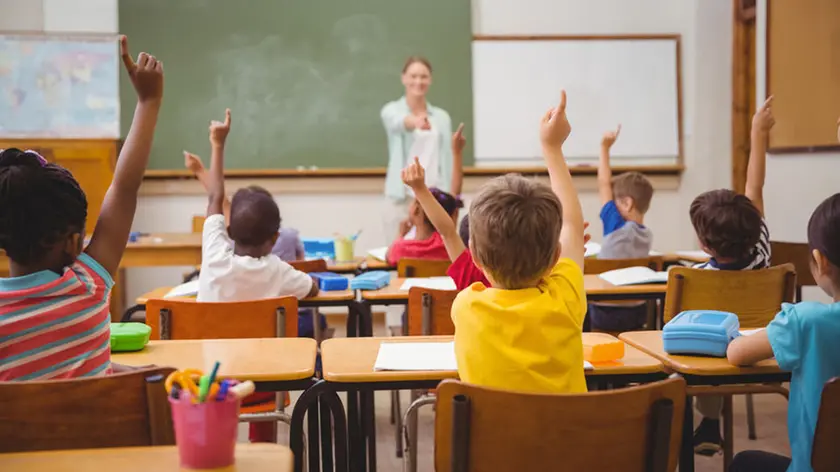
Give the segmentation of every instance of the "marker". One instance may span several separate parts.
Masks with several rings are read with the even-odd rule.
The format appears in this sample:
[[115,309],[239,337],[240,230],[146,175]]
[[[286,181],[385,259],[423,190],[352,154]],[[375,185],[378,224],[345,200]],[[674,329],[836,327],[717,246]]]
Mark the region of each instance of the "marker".
[[237,399],[241,399],[246,397],[251,394],[255,391],[255,384],[251,381],[246,381],[235,386],[229,389],[229,392],[233,394]]
[[200,377],[199,386],[199,393],[198,402],[203,403],[206,399],[209,389],[210,385],[211,385],[209,376],[204,375]]
[[173,383],[171,389],[170,394],[172,399],[178,400],[180,396],[181,387],[179,383]]
[[212,385],[216,380],[216,379],[220,365],[220,361],[216,361],[210,375],[209,383]]
[[219,391],[216,398],[216,401],[224,401],[227,397],[228,391],[231,384],[229,380],[226,379],[221,381]]

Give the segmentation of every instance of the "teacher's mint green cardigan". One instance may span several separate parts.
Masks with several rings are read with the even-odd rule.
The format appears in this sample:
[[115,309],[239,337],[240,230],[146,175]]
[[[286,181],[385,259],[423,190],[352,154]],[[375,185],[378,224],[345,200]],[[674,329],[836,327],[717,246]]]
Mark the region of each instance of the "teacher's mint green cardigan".
[[[403,201],[406,197],[406,189],[401,180],[401,172],[406,163],[409,162],[407,154],[411,150],[414,139],[413,131],[405,130],[404,119],[412,113],[404,96],[399,99],[388,103],[381,109],[381,118],[387,134],[389,157],[387,168],[385,187],[385,195],[395,201]],[[449,114],[443,109],[436,107],[427,102],[427,114],[433,128],[440,134],[439,139],[440,147],[438,163],[440,180],[438,188],[447,192],[451,192],[452,166],[453,159],[451,147],[452,123]]]

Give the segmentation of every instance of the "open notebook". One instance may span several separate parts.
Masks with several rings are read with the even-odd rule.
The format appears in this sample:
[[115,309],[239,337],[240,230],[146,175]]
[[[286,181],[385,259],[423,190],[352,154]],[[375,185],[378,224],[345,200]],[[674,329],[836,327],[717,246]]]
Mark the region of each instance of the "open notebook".
[[[602,249],[602,246],[599,242],[590,241],[585,244],[585,252],[584,257],[594,257],[599,255]],[[650,256],[660,256],[664,254],[654,250],[650,250],[649,253]]]
[[369,250],[367,254],[375,259],[383,262],[387,262],[387,256],[388,246],[382,247],[370,250]]
[[456,286],[454,281],[451,277],[445,276],[440,277],[412,278],[406,278],[400,288],[401,291],[407,291],[414,287],[418,287],[439,290],[456,290]]
[[184,297],[193,297],[197,296],[199,289],[199,280],[195,280],[177,286],[171,289],[163,298]]
[[[415,343],[403,342],[381,342],[374,368],[377,371],[457,371],[457,365],[454,347],[454,342],[419,342]],[[584,361],[584,370],[594,369],[591,363]]]
[[664,271],[660,272],[655,271],[647,267],[628,267],[630,268],[619,269],[606,272],[599,275],[600,278],[616,286],[659,283],[667,283],[668,277],[668,273]]

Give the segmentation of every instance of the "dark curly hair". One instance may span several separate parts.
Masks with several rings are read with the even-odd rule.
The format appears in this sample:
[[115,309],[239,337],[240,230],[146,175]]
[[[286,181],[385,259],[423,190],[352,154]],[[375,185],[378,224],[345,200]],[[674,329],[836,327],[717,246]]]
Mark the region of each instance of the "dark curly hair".
[[760,238],[762,221],[762,214],[749,198],[744,195],[725,189],[707,191],[695,198],[690,207],[690,218],[699,240],[708,249],[712,252],[714,257],[732,259],[739,261],[749,258]]
[[808,232],[808,242],[811,249],[819,250],[833,266],[840,269],[840,192],[824,200],[814,211],[809,220],[807,232]]
[[83,232],[87,215],[87,202],[85,194],[71,173],[59,165],[49,163],[36,152],[11,148],[0,151],[0,246],[14,262],[25,265],[38,262],[52,247],[70,234]]

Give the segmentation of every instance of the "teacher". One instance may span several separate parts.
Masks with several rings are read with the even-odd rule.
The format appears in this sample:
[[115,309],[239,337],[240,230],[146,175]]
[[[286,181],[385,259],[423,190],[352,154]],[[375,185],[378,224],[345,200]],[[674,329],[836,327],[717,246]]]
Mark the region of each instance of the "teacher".
[[453,155],[450,144],[452,133],[452,123],[448,112],[429,103],[426,96],[432,81],[432,67],[428,60],[419,56],[411,56],[406,61],[402,71],[402,82],[405,88],[405,96],[384,105],[381,111],[381,117],[387,136],[389,156],[385,185],[385,195],[391,204],[385,219],[386,237],[391,237],[389,232],[394,232],[407,217],[408,209],[408,192],[401,180],[401,172],[416,156],[425,169],[426,185],[450,192]]

